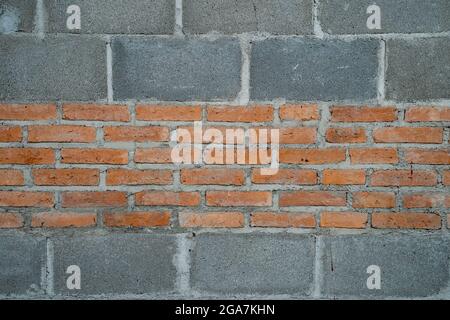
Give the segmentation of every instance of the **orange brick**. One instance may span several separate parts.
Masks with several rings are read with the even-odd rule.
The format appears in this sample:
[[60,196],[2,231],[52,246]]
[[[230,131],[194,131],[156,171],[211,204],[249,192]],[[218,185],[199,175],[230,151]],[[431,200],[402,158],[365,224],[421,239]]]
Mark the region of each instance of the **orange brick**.
[[173,180],[172,177],[172,172],[169,170],[139,170],[117,169],[108,169],[106,179],[106,184],[109,185],[164,185],[171,184]]
[[154,121],[196,121],[201,120],[202,116],[202,111],[201,106],[188,106],[166,105],[138,105],[136,108],[136,116],[137,120]]
[[23,148],[22,148],[0,148],[0,164],[11,164],[34,165],[53,164],[55,161],[55,155],[52,149]]
[[260,212],[256,212],[251,214],[251,227],[263,227],[286,228],[313,228],[316,226],[315,215],[308,213],[280,213]]
[[125,122],[130,121],[130,114],[127,105],[115,105],[93,104],[64,104],[63,109],[63,119],[68,120],[77,120],[100,121],[112,121]]
[[394,208],[396,204],[396,198],[395,193],[391,192],[357,192],[353,194],[353,207],[356,208]]
[[326,141],[332,143],[363,143],[367,141],[366,133],[363,128],[329,128],[326,132]]
[[244,217],[242,213],[236,212],[220,212],[200,213],[180,212],[179,217],[180,227],[191,228],[196,228],[200,227],[209,228],[240,228],[244,226]]
[[182,192],[160,191],[144,191],[136,194],[136,205],[153,206],[167,206],[165,205],[174,206],[196,206],[200,204],[200,194],[197,192]]
[[442,181],[443,179],[443,184],[448,186],[449,184],[450,186],[450,170],[445,170],[447,171],[443,171],[443,177]]
[[280,149],[279,157],[281,163],[298,164],[318,164],[337,163],[345,161],[346,157],[345,149],[331,149],[333,148],[325,149],[288,149]]
[[372,107],[364,106],[360,107],[348,106],[335,106],[331,108],[331,118],[333,122],[392,122],[397,120],[397,111],[395,107]]
[[[251,128],[256,131],[257,137],[251,135],[249,140],[251,144],[255,144],[262,143],[261,138],[266,138],[266,143],[272,143],[271,134],[272,130],[279,130],[279,144],[314,144],[317,139],[317,128],[311,127],[287,127],[281,128],[265,127],[261,128],[259,127]],[[266,133],[261,132],[260,129],[267,130]]]
[[252,182],[258,184],[286,184],[309,185],[313,185],[317,183],[317,175],[316,171],[312,170],[292,169],[278,169],[278,172],[274,175],[262,175],[259,169],[252,169]]
[[372,225],[374,228],[387,229],[398,229],[402,228],[407,229],[441,229],[441,220],[440,216],[436,214],[420,213],[408,212],[410,213],[372,213]]
[[111,191],[106,191],[102,192],[66,192],[62,193],[62,207],[67,208],[78,208],[101,207],[112,207],[119,206],[119,207],[127,205],[127,197],[125,192]]
[[82,213],[54,212],[49,213],[36,213],[32,214],[31,226],[34,228],[75,228],[92,227],[96,225],[97,218],[95,213]]
[[377,170],[379,171],[374,171],[371,177],[371,185],[374,186],[433,186],[437,184],[437,178],[436,173],[432,171],[422,170]]
[[374,141],[377,143],[442,143],[443,139],[443,128],[423,127],[388,127],[382,128],[375,129],[373,133]]
[[0,182],[0,186],[19,186],[24,185],[24,179],[23,172],[19,170],[9,169],[0,169],[0,178],[1,176]]
[[322,212],[320,218],[320,227],[325,228],[337,228],[358,229],[362,229],[366,227],[368,220],[368,216],[366,213],[348,212]]
[[28,131],[28,142],[77,142],[82,143],[95,142],[96,138],[96,128],[92,127],[81,126],[65,125],[43,125],[39,126],[29,126]]
[[243,206],[253,206],[257,207],[264,206],[272,206],[272,193],[268,191],[208,191],[206,194],[206,202],[208,206],[228,206],[232,207]]
[[161,164],[172,163],[171,155],[172,149],[170,148],[149,148],[147,149],[137,149],[135,153],[134,160],[137,163],[157,163]]
[[104,135],[105,141],[124,142],[150,142],[169,141],[169,130],[167,127],[151,126],[117,126],[113,127],[104,127]]
[[181,172],[181,183],[189,185],[242,185],[245,181],[245,174],[244,170],[238,169],[182,169]]
[[413,193],[411,194],[407,194],[403,195],[403,204],[405,208],[430,208],[439,207],[443,205],[445,201],[445,194],[441,193]]
[[10,191],[0,191],[0,207],[37,207],[48,208],[53,206],[54,202],[54,198],[53,193],[47,192],[32,192]]
[[280,119],[285,120],[292,120],[301,121],[316,120],[320,119],[319,110],[319,106],[314,104],[308,105],[299,105],[290,104],[286,105],[282,105],[280,108]]
[[361,185],[365,184],[366,178],[365,174],[365,170],[352,169],[346,170],[334,170],[330,169],[323,171],[322,183],[326,185]]
[[450,149],[431,150],[423,149],[407,149],[405,158],[408,163],[419,164],[429,164],[446,165],[450,165]]
[[16,126],[15,127],[11,126],[0,126],[0,142],[4,143],[13,142],[21,142],[22,140],[22,131],[20,127]]
[[93,186],[99,184],[99,169],[34,169],[32,173],[35,185],[54,186],[68,186],[72,185],[87,186]]
[[350,149],[349,152],[352,165],[353,164],[395,164],[399,162],[398,154],[396,149],[384,148],[363,148],[359,149]]
[[0,104],[0,120],[22,120],[24,121],[29,120],[52,120],[56,119],[56,105],[52,104]]
[[104,225],[108,227],[130,227],[134,228],[155,227],[166,227],[170,225],[171,216],[170,212],[129,212],[125,213],[106,213],[103,215]]
[[208,121],[221,122],[267,122],[273,120],[273,106],[256,106],[235,107],[231,106],[209,106],[207,109],[207,117]]
[[346,206],[346,192],[313,191],[294,191],[292,192],[280,192],[279,203],[281,207],[298,206]]
[[61,152],[61,163],[86,164],[128,164],[128,153],[126,150],[110,149],[63,149]]
[[411,107],[406,110],[405,120],[409,122],[419,122],[423,121],[425,122],[446,121],[450,121],[450,107]]
[[15,213],[0,213],[0,229],[8,229],[19,228],[23,227],[24,221],[24,220],[21,214]]

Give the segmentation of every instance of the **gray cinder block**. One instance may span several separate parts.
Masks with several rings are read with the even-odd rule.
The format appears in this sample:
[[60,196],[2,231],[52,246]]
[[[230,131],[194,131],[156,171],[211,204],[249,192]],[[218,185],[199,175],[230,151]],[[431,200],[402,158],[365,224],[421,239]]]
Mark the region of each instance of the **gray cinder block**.
[[313,271],[315,242],[313,237],[298,235],[274,234],[200,234],[195,239],[195,246],[192,253],[191,282],[193,288],[204,292],[228,294],[292,294],[305,296],[311,293],[313,278]]
[[314,100],[374,99],[377,95],[377,75],[378,61],[377,54],[379,45],[377,41],[371,40],[358,40],[352,41],[305,39],[292,38],[290,39],[270,39],[255,43],[252,50],[251,67],[251,98],[255,100],[270,100],[276,98],[283,98],[300,101]]
[[205,0],[183,1],[183,25],[186,33],[202,34],[214,31],[230,34],[256,31],[267,32],[274,34],[312,34],[313,29],[312,22],[312,1],[306,0],[286,0],[282,1],[262,0],[255,0],[251,1],[243,0],[219,0],[213,1]]
[[[67,237],[53,239],[54,245],[54,281],[55,293],[75,295],[100,294],[127,294],[166,293],[173,292],[176,278],[176,270],[172,260],[176,250],[175,236],[150,234],[146,235],[120,234],[113,234],[106,236],[82,236],[74,238]],[[81,275],[81,289],[68,290],[66,282],[70,274],[66,273],[68,267],[73,265],[79,266]]]
[[87,100],[98,100],[107,96],[106,89],[107,85],[106,76],[106,42],[100,39],[89,37],[82,37],[73,35],[47,36],[43,39],[32,36],[19,36],[10,35],[0,37],[0,100],[28,101],[39,100],[55,100],[59,99],[80,101]]
[[31,32],[33,28],[34,22],[34,17],[36,5],[36,0],[0,0],[0,34],[5,34],[17,32]]
[[[45,0],[46,7],[49,19],[48,28],[49,32],[53,32],[64,33],[62,32],[105,34],[171,34],[174,32],[175,6],[175,1],[167,0],[63,0]],[[67,19],[72,15],[66,11],[70,5],[77,5],[80,9],[81,29],[69,30],[66,25]]]
[[177,39],[166,39],[154,38],[150,39],[118,37],[113,40],[113,71],[114,95],[116,99],[135,99],[154,98],[159,100],[174,101],[208,100],[233,99],[240,90],[240,75],[241,55],[239,42],[235,39],[222,39],[213,41],[193,39],[189,40]]

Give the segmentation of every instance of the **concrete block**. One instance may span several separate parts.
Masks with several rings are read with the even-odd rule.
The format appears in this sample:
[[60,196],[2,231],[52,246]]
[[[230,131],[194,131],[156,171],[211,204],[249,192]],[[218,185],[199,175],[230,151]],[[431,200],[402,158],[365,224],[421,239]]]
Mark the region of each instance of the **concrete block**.
[[304,296],[311,294],[313,279],[315,244],[314,238],[301,235],[273,234],[200,234],[195,239],[195,246],[192,253],[191,282],[193,288],[202,292],[226,294],[292,294]]
[[209,100],[232,99],[236,97],[240,90],[240,75],[241,55],[239,42],[235,39],[222,39],[213,41],[193,39],[189,40],[175,39],[162,39],[158,38],[150,39],[118,37],[113,40],[113,69],[114,95],[116,99],[148,99],[152,98],[160,100],[173,101]]
[[17,32],[31,32],[33,28],[34,22],[34,16],[36,5],[36,0],[0,0],[0,34],[7,34]]
[[270,39],[255,43],[252,50],[251,67],[251,100],[271,100],[277,98],[300,101],[309,100],[332,101],[350,99],[371,99],[376,98],[378,60],[377,55],[379,44],[374,40],[358,40],[352,41],[305,39],[293,38],[289,39]]

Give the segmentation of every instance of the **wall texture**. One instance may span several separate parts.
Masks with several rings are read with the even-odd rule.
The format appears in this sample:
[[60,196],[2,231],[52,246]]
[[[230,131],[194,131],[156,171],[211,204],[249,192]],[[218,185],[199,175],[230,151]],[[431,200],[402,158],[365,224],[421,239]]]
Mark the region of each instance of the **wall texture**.
[[[24,0],[18,1],[0,0],[0,294],[2,298],[133,297],[144,298],[255,297],[270,298],[419,297],[450,298],[450,146],[450,2],[446,0],[376,1],[381,10],[381,29],[367,29],[369,0],[288,0],[284,1],[178,0]],[[260,174],[261,163],[222,165],[179,165],[172,163],[170,137],[177,128],[191,128],[200,120],[205,128],[276,128],[280,130],[280,171],[269,177]],[[68,5],[78,5],[81,10],[81,30],[67,30]],[[373,264],[381,268],[381,289],[369,290],[367,268]],[[67,288],[68,266],[77,265],[81,271],[81,289]]]

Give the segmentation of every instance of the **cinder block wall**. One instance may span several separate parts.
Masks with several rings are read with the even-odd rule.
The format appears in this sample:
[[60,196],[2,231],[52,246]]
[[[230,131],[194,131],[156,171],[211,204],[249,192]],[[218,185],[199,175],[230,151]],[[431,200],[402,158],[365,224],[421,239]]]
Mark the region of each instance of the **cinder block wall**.
[[[376,0],[381,10],[381,29],[367,29],[369,0],[194,0],[0,0],[0,229],[0,295],[4,298],[126,297],[159,298],[261,297],[266,298],[423,297],[450,298],[449,186],[450,182],[450,2],[446,0]],[[280,128],[280,171],[274,176],[261,176],[258,165],[177,165],[172,163],[170,137],[177,128],[192,128],[195,121],[202,121],[205,128]],[[81,10],[81,30],[67,30],[68,5],[78,5]],[[367,288],[367,268],[373,264],[381,269],[381,289]],[[81,289],[69,289],[66,284],[74,264],[81,270]]]

